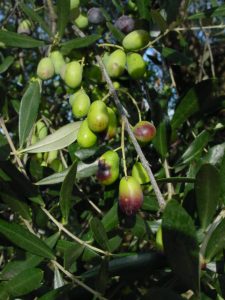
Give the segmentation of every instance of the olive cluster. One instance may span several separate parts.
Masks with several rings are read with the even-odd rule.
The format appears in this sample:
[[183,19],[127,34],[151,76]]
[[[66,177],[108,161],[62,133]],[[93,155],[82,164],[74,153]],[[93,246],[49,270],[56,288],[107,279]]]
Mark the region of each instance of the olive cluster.
[[[111,139],[116,136],[118,124],[116,113],[114,109],[106,105],[105,101],[99,100],[91,101],[89,95],[81,85],[83,78],[83,64],[79,61],[75,61],[66,62],[62,54],[58,51],[53,51],[46,57],[41,59],[37,68],[37,74],[41,80],[46,80],[52,78],[55,74],[59,75],[68,87],[74,89],[74,93],[70,95],[69,101],[74,117],[82,120],[77,136],[77,143],[82,148],[88,148],[92,147],[97,143],[99,136],[104,137],[105,140]],[[143,78],[146,72],[146,65],[142,55],[137,51],[141,51],[149,42],[149,33],[142,29],[134,30],[134,21],[128,16],[121,16],[114,25],[127,34],[123,40],[120,47],[111,53],[104,53],[103,60],[106,70],[111,78],[118,78],[126,71],[132,79],[137,80]],[[148,191],[152,187],[148,184],[150,180],[146,171],[140,162],[136,162],[132,168],[131,175],[120,178],[119,189],[119,204],[121,209],[125,214],[130,215],[136,213],[141,206],[143,201],[143,192]],[[102,155],[98,161],[98,170],[96,176],[99,182],[104,185],[109,185],[114,183],[119,178],[120,172],[120,159],[118,153],[113,150],[109,150]],[[75,24],[80,28],[85,28],[90,23],[95,24],[99,24],[104,21],[104,16],[99,8],[91,8],[85,15],[79,7],[79,0],[71,1],[71,14],[74,19]],[[154,137],[156,133],[156,129],[152,123],[147,121],[139,121],[133,128],[133,132],[140,145],[144,145],[150,142]],[[48,154],[47,163],[51,154]]]

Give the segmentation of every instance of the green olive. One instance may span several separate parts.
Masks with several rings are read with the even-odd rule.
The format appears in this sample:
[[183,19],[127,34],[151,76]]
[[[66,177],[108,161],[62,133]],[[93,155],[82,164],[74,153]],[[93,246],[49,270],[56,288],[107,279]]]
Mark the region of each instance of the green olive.
[[146,71],[146,66],[145,62],[143,58],[140,54],[136,53],[129,53],[127,56],[127,70],[129,75],[134,79],[139,79],[143,78],[144,75]]
[[37,74],[40,79],[45,80],[52,78],[55,72],[53,63],[50,57],[44,57],[46,58],[42,58],[39,63],[37,69]]
[[90,106],[91,103],[90,100],[89,96],[86,94],[84,90],[81,90],[70,96],[70,100],[69,100],[72,106],[72,110],[73,114],[76,118],[81,118],[87,116]]
[[142,163],[138,162],[135,162],[135,163],[132,168],[132,176],[141,184],[149,183],[150,181],[150,179],[146,170],[143,166]]
[[78,8],[80,4],[80,0],[70,0],[70,8],[71,10],[75,8]]
[[134,51],[139,50],[145,46],[149,43],[149,35],[147,31],[141,29],[130,32],[128,35],[126,35],[122,42],[123,47],[127,50]]
[[97,100],[93,102],[90,107],[87,118],[88,122],[88,125],[91,130],[95,132],[100,132],[104,131],[107,127],[109,122],[109,115],[108,113],[106,104],[102,101],[101,100]]
[[139,183],[135,178],[131,176],[126,176],[128,177],[124,177],[120,180],[119,189],[119,204],[121,209],[125,214],[130,215],[135,214],[141,206],[143,202],[143,193],[141,187]]
[[114,51],[109,57],[106,64],[106,69],[110,77],[114,77],[112,78],[118,77],[122,75],[125,69],[126,59],[126,55],[124,51],[120,49],[118,49]]
[[46,162],[47,160],[47,164],[50,164],[57,158],[58,154],[58,150],[54,150],[49,152],[48,151]]
[[30,35],[31,33],[31,29],[32,25],[30,21],[27,19],[26,19],[22,21],[19,25],[17,29],[17,32],[20,34],[25,34]]
[[63,169],[63,165],[61,161],[62,160],[60,160],[56,158],[57,159],[53,160],[49,166],[51,168],[56,172],[59,173],[57,172],[62,172],[64,168]]
[[36,123],[36,133],[37,137],[39,140],[44,138],[46,137],[48,133],[48,129],[44,122],[40,120]]
[[82,71],[83,73],[82,67],[79,62],[75,61],[71,61],[73,62],[68,63],[65,68],[64,79],[65,83],[70,87],[72,88],[76,88],[79,86],[80,86],[82,79]]
[[77,137],[77,141],[80,147],[85,148],[89,148],[95,145],[97,141],[97,137],[90,129],[88,125],[88,122],[86,118],[81,124],[81,125],[78,131]]
[[116,115],[113,109],[109,107],[107,107],[107,109],[109,117],[109,121],[106,134],[104,138],[108,140],[113,138],[114,137],[115,137],[117,130],[117,126],[118,124]]
[[97,175],[96,175],[100,183],[104,185],[109,185],[115,182],[119,176],[119,158],[118,153],[112,150],[110,150],[106,152],[99,158],[98,164],[98,168]]
[[55,71],[56,74],[60,74],[60,73],[62,69],[65,64],[65,60],[64,60],[63,56],[60,51],[54,51],[50,53],[50,57],[53,63]]
[[74,23],[78,28],[83,29],[87,28],[89,24],[88,19],[86,15],[87,14],[81,13],[80,13],[78,17],[74,20]]

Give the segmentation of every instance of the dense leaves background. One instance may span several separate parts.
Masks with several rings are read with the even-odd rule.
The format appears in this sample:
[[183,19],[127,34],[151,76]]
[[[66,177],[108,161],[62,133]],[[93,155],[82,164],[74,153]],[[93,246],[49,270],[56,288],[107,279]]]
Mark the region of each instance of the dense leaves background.
[[[92,1],[80,0],[80,10],[86,14],[91,7],[100,7],[106,21],[99,25],[90,24],[84,31],[85,35],[76,28],[70,9],[70,1],[0,1],[0,253],[0,299],[151,299],[225,299],[224,249],[225,245],[224,231],[225,179],[225,133],[224,129],[225,103],[225,46],[224,29],[225,5],[220,0],[202,1],[145,1]],[[60,50],[67,60],[81,60],[85,64],[82,85],[92,101],[102,99],[110,92],[98,66],[96,56],[115,50],[110,44],[120,45],[124,35],[115,25],[115,21],[123,14],[132,16],[136,21],[136,27],[147,30],[150,35],[150,44],[140,52],[146,61],[147,71],[143,80],[133,80],[126,72],[116,80],[117,92],[121,104],[125,109],[130,123],[133,127],[139,119],[134,102],[138,105],[143,120],[153,121],[158,131],[151,144],[141,148],[150,165],[159,187],[167,204],[165,209],[160,209],[155,193],[150,184],[144,184],[144,202],[139,212],[132,216],[125,216],[118,207],[118,180],[112,185],[103,188],[96,179],[97,160],[106,150],[119,148],[121,141],[121,129],[119,123],[117,136],[109,141],[100,140],[96,146],[90,149],[81,149],[76,142],[80,121],[73,118],[68,98],[75,91],[66,86],[59,75],[41,83],[36,74],[38,62],[52,50]],[[129,175],[138,155],[126,132],[125,137],[126,163]],[[33,144],[31,140],[39,119],[47,126],[46,136]],[[32,31],[31,35],[17,34],[17,28],[23,19],[30,19]],[[162,228],[163,251],[155,237],[159,228]],[[121,114],[110,96],[106,103],[117,110],[118,120]],[[46,153],[58,150],[52,163]],[[120,178],[124,176],[121,160]]]

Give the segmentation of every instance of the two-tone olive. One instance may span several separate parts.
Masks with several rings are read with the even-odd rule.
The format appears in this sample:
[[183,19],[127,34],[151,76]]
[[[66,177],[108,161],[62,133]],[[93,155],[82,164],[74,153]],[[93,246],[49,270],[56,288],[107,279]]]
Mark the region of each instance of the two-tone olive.
[[96,176],[100,183],[104,185],[109,185],[115,182],[119,176],[119,157],[117,153],[117,152],[110,150],[106,152],[99,158],[98,165],[98,170]]

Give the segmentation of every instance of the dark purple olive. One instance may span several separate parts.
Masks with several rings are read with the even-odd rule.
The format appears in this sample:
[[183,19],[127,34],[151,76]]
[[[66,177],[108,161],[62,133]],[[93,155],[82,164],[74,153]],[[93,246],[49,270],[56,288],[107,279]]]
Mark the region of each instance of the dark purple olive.
[[96,7],[92,7],[92,8],[88,10],[87,17],[88,15],[88,21],[93,24],[99,24],[105,21],[105,17],[104,17],[100,8]]
[[135,22],[133,18],[129,16],[125,15],[124,15],[120,17],[116,20],[115,25],[118,29],[125,33],[128,33],[134,30],[135,24]]

